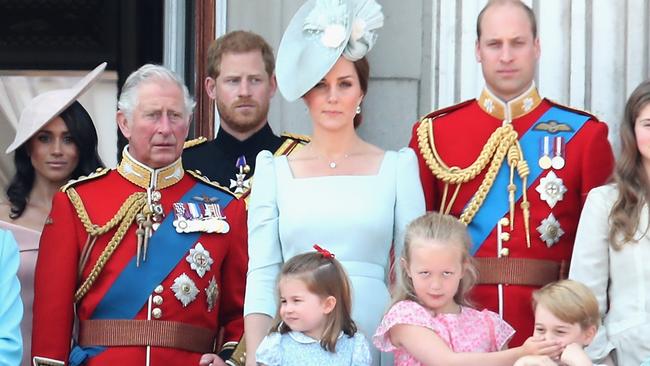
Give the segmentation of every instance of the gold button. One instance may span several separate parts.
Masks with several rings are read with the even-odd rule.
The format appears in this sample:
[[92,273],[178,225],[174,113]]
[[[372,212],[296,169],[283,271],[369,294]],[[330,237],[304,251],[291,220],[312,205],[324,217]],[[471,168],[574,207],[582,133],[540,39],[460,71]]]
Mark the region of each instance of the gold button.
[[159,306],[160,305],[163,303],[163,298],[161,296],[157,295],[153,297],[153,302],[154,304]]
[[505,242],[510,240],[511,236],[510,233],[504,232],[503,231],[500,235],[501,240]]
[[510,220],[507,218],[505,217],[499,220],[499,224],[502,226],[508,226],[510,224]]
[[154,291],[156,294],[160,294],[162,293],[164,288],[163,287],[162,285],[158,285],[155,289]]
[[159,308],[154,308],[152,311],[152,316],[156,319],[157,319],[161,318],[162,314],[162,310]]
[[509,248],[502,248],[500,252],[500,255],[503,257],[508,257],[509,255]]

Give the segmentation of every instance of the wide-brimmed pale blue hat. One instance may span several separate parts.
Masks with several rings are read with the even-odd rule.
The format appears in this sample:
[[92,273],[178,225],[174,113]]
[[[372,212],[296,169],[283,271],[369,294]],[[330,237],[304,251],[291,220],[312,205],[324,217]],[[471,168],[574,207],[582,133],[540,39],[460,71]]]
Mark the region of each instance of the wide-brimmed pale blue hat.
[[374,0],[308,0],[297,12],[291,20],[282,38],[278,51],[276,66],[276,73],[278,88],[287,101],[293,101],[301,97],[322,79],[341,56],[351,61],[360,60],[372,48],[377,38],[376,30],[382,26],[384,18],[379,4]]

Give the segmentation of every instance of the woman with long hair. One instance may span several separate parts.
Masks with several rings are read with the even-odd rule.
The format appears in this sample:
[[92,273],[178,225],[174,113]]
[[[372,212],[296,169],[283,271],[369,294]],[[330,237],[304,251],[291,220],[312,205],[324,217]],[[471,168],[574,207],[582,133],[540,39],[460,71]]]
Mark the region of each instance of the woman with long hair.
[[650,358],[650,268],[650,217],[648,213],[650,194],[650,80],[642,83],[631,94],[626,104],[624,118],[620,126],[621,152],[616,165],[613,183],[593,189],[589,194],[582,212],[577,232],[569,277],[589,286],[598,299],[603,324],[592,343],[586,350],[593,360],[613,359],[620,365],[637,365]]
[[98,137],[90,115],[77,100],[100,76],[107,64],[103,63],[71,88],[55,90],[38,95],[29,102],[21,114],[14,141],[7,149],[7,153],[14,152],[15,174],[6,190],[6,198],[0,202],[0,228],[11,231],[15,237],[20,250],[20,265],[18,273],[21,285],[21,295],[24,306],[24,316],[21,325],[24,349],[23,356],[23,365],[30,365],[31,326],[34,273],[41,231],[48,222],[53,196],[68,180],[91,174],[103,165],[97,151]]

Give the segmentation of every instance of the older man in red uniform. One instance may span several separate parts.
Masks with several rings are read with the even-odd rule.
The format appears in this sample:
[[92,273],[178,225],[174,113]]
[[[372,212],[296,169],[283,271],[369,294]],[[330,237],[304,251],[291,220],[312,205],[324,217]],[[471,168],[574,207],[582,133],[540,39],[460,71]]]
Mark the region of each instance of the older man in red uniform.
[[[35,365],[198,365],[201,354],[220,349],[227,353],[241,337],[243,330],[242,310],[247,260],[245,211],[243,203],[205,178],[185,171],[180,159],[193,105],[187,89],[176,75],[161,66],[144,65],[127,79],[118,104],[118,124],[129,143],[116,170],[102,170],[91,176],[68,184],[55,197],[50,221],[43,232],[36,274],[32,355]],[[213,365],[226,365],[219,358]],[[78,322],[78,333],[72,329]]]
[[613,157],[607,138],[607,126],[589,114],[564,107],[539,96],[533,80],[540,49],[534,14],[531,9],[518,0],[489,1],[479,15],[477,22],[476,58],[481,64],[486,85],[479,98],[431,113],[415,124],[410,145],[418,154],[421,178],[428,210],[438,210],[458,216],[467,225],[473,240],[472,252],[476,258],[479,271],[479,282],[471,296],[479,308],[485,307],[500,314],[517,330],[510,346],[518,346],[533,333],[534,319],[530,301],[532,291],[545,284],[566,276],[581,208],[590,189],[604,183],[612,173]]

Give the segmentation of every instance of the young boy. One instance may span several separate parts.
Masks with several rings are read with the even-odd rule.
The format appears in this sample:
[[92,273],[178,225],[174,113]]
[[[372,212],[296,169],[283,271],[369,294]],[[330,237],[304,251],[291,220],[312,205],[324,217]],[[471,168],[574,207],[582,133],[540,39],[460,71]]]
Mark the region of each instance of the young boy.
[[592,362],[583,349],[591,342],[596,334],[600,321],[598,305],[597,301],[591,290],[581,283],[573,280],[563,280],[546,285],[533,293],[533,306],[535,314],[535,321],[534,336],[550,340],[558,340],[564,348],[559,360],[553,360],[546,356],[526,356],[519,359],[514,366],[553,366],[557,365],[576,366],[593,366]]

